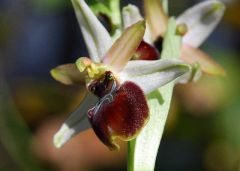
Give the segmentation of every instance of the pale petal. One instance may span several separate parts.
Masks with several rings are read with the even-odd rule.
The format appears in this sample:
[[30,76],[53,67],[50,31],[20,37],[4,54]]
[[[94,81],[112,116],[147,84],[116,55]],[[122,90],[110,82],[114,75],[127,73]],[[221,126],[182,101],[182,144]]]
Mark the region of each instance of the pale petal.
[[75,64],[63,64],[65,65],[61,65],[51,70],[51,76],[56,80],[62,83],[67,85],[76,84],[84,84],[85,82],[85,73],[79,71],[76,66]]
[[54,136],[53,140],[55,147],[59,148],[62,146],[69,140],[74,136],[80,132],[85,130],[91,127],[87,117],[87,114],[88,110],[92,108],[98,101],[97,96],[96,98],[93,94],[89,93],[90,94],[87,94],[85,98],[78,108],[73,112],[70,116],[63,124],[59,130]]
[[106,53],[112,45],[112,41],[110,36],[108,32],[94,14],[85,2],[84,0],[72,0],[72,1],[78,21],[84,37],[91,59],[95,62],[100,62],[102,58]]
[[225,9],[225,8],[224,4],[219,1],[213,0],[208,0],[210,1],[205,1],[196,5],[191,8],[187,10],[181,15],[177,18],[177,22],[178,24],[183,23],[187,24],[188,28],[188,32],[187,33],[183,38],[183,42],[187,43],[192,46],[194,47],[198,47],[205,41],[215,28],[221,19],[224,13]]
[[179,60],[173,60],[164,59],[166,60],[146,61],[130,61],[124,69],[120,74],[120,77],[123,79],[120,81],[131,81],[137,84],[141,87],[145,94],[147,94],[160,87],[174,80],[175,80],[185,74],[190,70],[190,65],[186,64]]
[[209,57],[209,55],[208,55],[199,49],[198,48],[194,48],[186,44],[185,43],[182,47],[181,57],[180,58],[185,61],[191,64],[195,63],[199,63],[203,72],[208,74],[211,75],[225,75],[225,71],[223,67],[219,65],[219,64]]
[[[124,7],[122,11],[123,21],[123,25],[125,29],[130,26],[138,22],[139,21],[143,20],[143,19],[142,15],[141,15],[138,7],[134,5],[130,4],[128,6]],[[148,24],[146,24],[146,29],[143,40],[150,44],[152,44],[153,43],[151,39],[151,35],[150,30]]]
[[152,40],[156,40],[161,36],[163,37],[165,32],[167,28],[168,16],[165,14],[160,0],[144,0],[144,9],[147,22],[151,31],[152,36]]
[[127,63],[132,57],[142,40],[145,32],[145,23],[144,21],[140,21],[125,30],[122,34],[120,38],[115,42],[109,51],[108,51],[103,60],[103,63],[108,65],[112,67],[115,71],[120,71],[124,68]]

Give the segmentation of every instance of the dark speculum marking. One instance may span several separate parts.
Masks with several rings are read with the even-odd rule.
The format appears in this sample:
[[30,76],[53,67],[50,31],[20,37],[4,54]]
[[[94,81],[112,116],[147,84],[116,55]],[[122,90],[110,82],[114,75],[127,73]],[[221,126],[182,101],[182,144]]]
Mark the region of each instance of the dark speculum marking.
[[155,60],[159,59],[160,54],[159,53],[157,49],[151,45],[147,43],[144,41],[142,41],[137,49],[135,54],[133,58],[135,60]]
[[104,97],[106,95],[112,91],[116,88],[118,83],[117,82],[115,78],[112,73],[113,72],[107,71],[103,76],[96,80],[95,80],[89,84],[91,85],[88,86],[88,90],[92,92],[94,94],[100,98]]
[[98,16],[98,18],[103,25],[104,25],[108,32],[110,32],[110,33],[114,30],[113,25],[110,18],[105,14],[101,13],[99,13]]
[[[134,83],[130,82],[126,82],[119,86],[112,87],[112,91],[110,91],[101,98],[100,99],[97,105],[88,111],[88,117],[93,129],[100,140],[112,150],[118,150],[119,146],[114,142],[114,138],[118,138],[122,140],[128,141],[136,137],[141,130],[147,122],[149,117],[149,111],[146,99],[143,92],[139,86]],[[115,79],[112,80],[115,82]],[[114,84],[117,85],[117,83]]]
[[162,51],[163,39],[162,37],[159,37],[155,40],[154,45],[156,48],[156,50],[157,48],[160,53]]

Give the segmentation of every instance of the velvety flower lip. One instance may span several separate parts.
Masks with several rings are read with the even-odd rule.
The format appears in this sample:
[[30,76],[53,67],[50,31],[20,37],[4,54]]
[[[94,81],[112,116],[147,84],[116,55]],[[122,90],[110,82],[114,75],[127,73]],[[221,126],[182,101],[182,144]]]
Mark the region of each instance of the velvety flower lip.
[[[88,111],[88,117],[91,124],[97,136],[101,139],[104,144],[108,146],[112,150],[118,150],[119,146],[113,141],[117,138],[127,141],[134,139],[138,134],[147,122],[149,117],[149,111],[146,99],[143,92],[139,86],[132,82],[128,81],[117,87],[117,84],[109,84],[113,86],[108,93],[100,99],[100,101],[93,108]],[[116,82],[112,78],[110,82]]]
[[148,118],[148,110],[145,95],[166,84],[172,81],[178,79],[190,71],[191,66],[179,60],[161,60],[147,61],[143,60],[133,61],[129,61],[132,57],[142,40],[146,29],[144,20],[135,23],[125,29],[120,37],[114,43],[106,30],[98,20],[87,5],[84,0],[72,0],[75,11],[90,54],[90,58],[82,57],[77,60],[75,64],[67,64],[54,68],[51,72],[52,76],[57,80],[65,84],[82,84],[83,81],[86,86],[86,95],[81,104],[70,116],[63,124],[59,130],[54,136],[53,140],[56,147],[59,148],[75,135],[88,128],[92,127],[101,141],[111,149],[118,149],[117,144],[113,141],[117,138],[127,141],[135,137],[147,122]]
[[140,44],[135,53],[132,59],[133,60],[158,60],[160,58],[160,54],[158,50],[159,49],[157,49],[153,46],[150,44],[149,44],[143,40]]

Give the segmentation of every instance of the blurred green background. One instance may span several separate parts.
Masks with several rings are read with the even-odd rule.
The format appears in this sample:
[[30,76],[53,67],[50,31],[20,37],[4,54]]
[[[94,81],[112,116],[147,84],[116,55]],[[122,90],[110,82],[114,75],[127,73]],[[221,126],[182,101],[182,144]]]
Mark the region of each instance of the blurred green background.
[[[20,0],[16,1],[0,0],[0,171],[30,170],[85,171],[126,171],[126,143],[121,142],[121,152],[111,152],[99,141],[91,130],[82,133],[68,143],[62,149],[56,150],[52,144],[52,136],[67,116],[78,104],[82,100],[81,87],[69,87],[61,85],[52,79],[49,73],[50,69],[58,65],[75,61],[80,56],[87,56],[86,49],[71,5],[69,0]],[[227,77],[217,77],[203,76],[199,82],[176,86],[171,109],[156,163],[156,171],[240,171],[240,66],[240,1],[225,1],[227,8],[224,18],[216,30],[201,48],[211,55],[225,68],[227,73]],[[200,1],[188,0],[182,1],[170,0],[170,15],[177,15],[185,9]],[[121,6],[131,3],[141,5],[141,1],[133,1],[121,0]]]

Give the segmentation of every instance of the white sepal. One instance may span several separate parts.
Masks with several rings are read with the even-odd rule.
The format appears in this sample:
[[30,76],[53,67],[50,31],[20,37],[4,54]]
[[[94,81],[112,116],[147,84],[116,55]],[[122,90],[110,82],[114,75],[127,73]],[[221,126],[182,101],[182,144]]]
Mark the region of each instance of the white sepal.
[[199,47],[209,36],[213,31],[217,25],[220,21],[224,13],[225,9],[225,8],[224,4],[219,1],[215,0],[208,0],[210,1],[205,1],[194,6],[187,10],[177,18],[177,22],[178,24],[183,23],[187,24],[188,28],[188,32],[187,33],[183,38],[183,42],[188,44],[194,47]]
[[61,147],[69,140],[74,136],[80,132],[85,130],[91,128],[90,124],[87,117],[87,113],[89,109],[90,109],[97,103],[98,99],[93,94],[89,93],[88,93],[83,101],[80,105],[70,116],[63,124],[57,133],[54,135],[53,142],[55,146],[55,147],[59,148]]
[[111,37],[108,32],[88,6],[85,2],[84,0],[72,0],[73,7],[74,7],[77,18],[87,46],[89,54],[91,58],[94,62],[100,62],[101,60],[112,45],[112,41]]
[[154,90],[170,82],[175,80],[190,71],[190,66],[179,60],[171,59],[173,60],[165,59],[161,59],[163,60],[147,61],[139,60],[133,61],[129,61],[127,65],[124,69],[120,74],[120,76],[123,80],[121,81],[131,81],[135,83],[141,87],[145,94],[151,93]]

